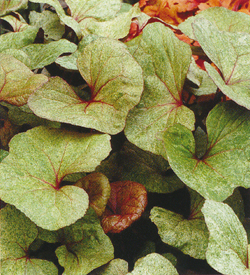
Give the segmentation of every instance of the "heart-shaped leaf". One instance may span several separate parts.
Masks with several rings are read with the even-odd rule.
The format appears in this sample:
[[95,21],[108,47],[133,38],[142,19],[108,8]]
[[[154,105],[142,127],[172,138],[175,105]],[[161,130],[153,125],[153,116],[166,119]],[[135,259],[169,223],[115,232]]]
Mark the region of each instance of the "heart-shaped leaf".
[[86,46],[78,59],[78,66],[81,74],[88,84],[91,91],[90,100],[82,100],[72,89],[68,84],[58,77],[52,78],[29,98],[29,106],[36,115],[47,119],[95,129],[106,133],[115,134],[123,130],[125,124],[125,120],[129,110],[139,102],[143,87],[142,71],[140,67],[130,54],[123,43],[109,38],[99,38]]
[[148,192],[163,193],[169,193],[173,192],[178,189],[183,187],[183,183],[181,181],[174,173],[171,169],[167,161],[163,157],[143,150],[134,145],[127,141],[126,141],[120,151],[113,154],[106,160],[103,161],[100,166],[96,167],[96,171],[103,173],[108,177],[110,182],[117,181],[125,181],[127,180],[141,183],[145,186]]
[[221,201],[225,200],[233,191],[235,187],[242,186],[246,188],[250,188],[250,159],[247,150],[250,145],[250,112],[244,108],[237,105],[231,101],[216,105],[209,114],[206,121],[208,141],[204,156],[198,158],[196,154],[195,141],[191,131],[182,125],[178,124],[169,128],[164,134],[163,140],[164,140],[165,151],[162,151],[162,155],[167,158],[173,170],[183,182],[206,198]]
[[4,101],[14,105],[20,106],[26,103],[31,93],[32,93],[49,79],[45,75],[41,74],[35,74],[27,67],[21,62],[10,55],[0,54],[0,101]]
[[103,174],[101,173],[92,173],[82,178],[75,183],[75,186],[77,186],[84,189],[87,193],[89,197],[90,205],[95,211],[98,216],[102,215],[105,209],[107,203],[110,196],[111,189],[108,178]]
[[105,211],[102,217],[101,223],[105,233],[109,232],[114,233],[118,233],[130,226],[135,220],[139,219],[146,207],[147,203],[147,193],[145,187],[139,183],[128,181],[121,182],[115,182],[111,183],[111,194]]
[[209,64],[205,62],[205,67],[209,75],[220,90],[230,98],[240,105],[250,109],[250,92],[249,88],[250,84],[250,65],[247,61],[250,57],[250,53],[249,49],[250,45],[250,34],[246,33],[235,33],[220,31],[216,25],[204,18],[196,19],[192,26],[197,40],[206,54],[219,69],[222,75],[222,76]]
[[165,209],[158,207],[154,207],[151,211],[150,219],[155,223],[158,229],[158,232],[163,242],[175,247],[181,250],[184,254],[188,254],[192,257],[199,259],[205,259],[205,253],[207,248],[209,235],[201,210],[204,200],[199,194],[195,192],[190,190],[191,203],[190,212],[188,219],[186,219],[181,215]]
[[209,264],[215,269],[222,274],[239,275],[239,274],[246,275],[250,274],[247,236],[244,228],[232,209],[224,203],[207,200],[202,209],[203,214],[210,233],[208,248],[206,254],[206,258]]
[[0,247],[1,270],[1,274],[36,274],[45,275],[49,274],[54,275],[58,274],[58,271],[55,265],[51,262],[44,260],[32,258],[29,257],[29,248],[32,243],[36,238],[38,234],[38,230],[34,223],[31,222],[24,214],[19,211],[13,206],[8,205],[0,211],[0,234],[1,238]]
[[125,133],[130,142],[145,150],[158,154],[162,146],[161,142],[156,137],[157,133],[176,123],[180,123],[193,130],[195,121],[194,114],[190,109],[183,105],[182,100],[182,91],[184,83],[191,60],[191,51],[189,45],[179,40],[170,29],[159,23],[153,23],[147,25],[143,30],[143,34],[130,42],[128,42],[129,50],[137,61],[141,66],[143,70],[144,80],[144,91],[140,103],[129,113],[126,124]]
[[0,196],[3,201],[14,205],[23,212],[40,227],[51,230],[55,230],[73,223],[84,215],[88,206],[88,196],[84,190],[75,186],[60,186],[64,177],[68,174],[84,171],[87,172],[93,171],[100,161],[108,155],[111,149],[108,135],[100,134],[83,134],[65,131],[57,129],[49,129],[41,126],[15,136],[9,144],[10,152],[0,165],[1,176],[0,183]]
[[94,269],[103,265],[113,259],[114,255],[114,249],[110,240],[101,227],[100,222],[94,210],[90,207],[85,216],[72,225],[61,229],[57,231],[50,231],[41,229],[39,233],[39,238],[50,243],[59,242],[63,245],[59,247],[55,251],[60,265],[64,267],[64,275],[85,275]]
[[19,10],[19,9],[23,9],[27,8],[28,2],[28,0],[7,0],[9,1],[4,0],[0,0],[0,8],[1,6],[0,12],[0,16],[2,16],[8,13]]
[[144,257],[137,260],[135,264],[134,269],[131,273],[128,273],[128,275],[132,275],[151,274],[156,274],[157,271],[157,275],[167,275],[165,274],[172,275],[178,275],[177,271],[170,261],[161,255],[156,253],[151,253]]

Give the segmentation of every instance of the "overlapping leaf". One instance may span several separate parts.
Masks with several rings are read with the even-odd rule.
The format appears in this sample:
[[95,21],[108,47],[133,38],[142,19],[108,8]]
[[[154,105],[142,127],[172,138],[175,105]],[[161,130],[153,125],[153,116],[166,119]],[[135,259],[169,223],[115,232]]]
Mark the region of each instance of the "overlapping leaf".
[[173,170],[183,182],[206,198],[221,201],[225,200],[233,191],[235,187],[242,186],[246,188],[250,188],[250,165],[248,151],[250,142],[249,138],[250,134],[250,112],[244,108],[237,105],[233,101],[229,101],[217,105],[209,114],[206,121],[208,140],[206,151],[204,156],[198,158],[196,154],[195,142],[191,131],[185,127],[179,124],[171,127],[165,132],[164,137],[165,152],[162,150],[162,155],[167,158]]
[[162,157],[149,152],[147,152],[128,142],[125,142],[124,145],[120,151],[113,154],[106,160],[103,161],[100,166],[97,167],[96,170],[105,174],[109,178],[110,182],[117,181],[125,181],[127,180],[141,183],[145,186],[148,192],[164,193],[168,193],[173,192],[178,189],[183,187],[183,184],[179,178],[174,174],[169,165],[167,161]]
[[188,219],[186,219],[181,215],[165,209],[159,207],[155,207],[151,210],[151,214],[150,218],[156,225],[158,229],[158,233],[161,237],[162,241],[181,250],[184,254],[188,254],[192,257],[199,259],[205,259],[205,253],[207,248],[208,242],[209,233],[202,214],[200,210],[203,206],[204,200],[199,194],[195,192],[190,190],[191,203],[190,212]]
[[90,99],[80,99],[68,84],[58,77],[52,78],[40,89],[35,92],[29,99],[29,106],[35,114],[41,117],[56,121],[69,123],[75,125],[95,129],[106,133],[115,134],[123,130],[125,124],[125,120],[129,110],[139,102],[143,87],[142,71],[140,67],[127,50],[125,45],[118,41],[107,38],[99,38],[86,46],[78,59],[78,66],[81,74],[88,84],[91,91]]
[[87,214],[81,219],[72,225],[56,231],[41,230],[39,237],[40,238],[50,243],[56,242],[60,242],[63,244],[55,250],[60,265],[64,267],[64,275],[85,275],[94,269],[103,265],[113,259],[114,249],[110,240],[101,227],[100,222],[96,214],[92,208],[89,208]]
[[128,274],[128,262],[122,259],[117,258],[115,259],[114,259],[107,264],[95,270],[88,274],[91,275],[124,275]]
[[38,230],[34,223],[31,222],[24,214],[19,211],[13,206],[8,205],[0,211],[0,217],[1,225],[0,230],[0,234],[1,238],[0,247],[1,255],[0,253],[1,265],[1,274],[7,274],[5,275],[16,274],[38,274],[45,275],[49,274],[54,275],[58,274],[58,271],[55,265],[51,262],[44,260],[32,258],[29,258],[28,250],[33,241],[35,240],[38,234]]
[[111,189],[108,178],[103,174],[101,173],[92,173],[82,178],[76,182],[75,186],[77,186],[84,189],[87,193],[89,197],[90,205],[95,211],[98,216],[102,215],[105,209],[107,203],[110,196]]
[[8,151],[6,151],[2,149],[0,149],[0,162],[8,155]]
[[237,275],[239,274],[246,275],[250,274],[249,264],[248,245],[247,236],[245,231],[242,225],[233,211],[228,205],[218,202],[207,200],[204,205],[202,209],[205,219],[207,225],[210,233],[208,248],[206,254],[206,258],[209,264],[215,269],[219,272],[223,274]]
[[205,62],[205,67],[209,75],[221,91],[238,104],[250,109],[250,89],[249,91],[250,83],[250,62],[249,64],[250,53],[249,49],[250,43],[250,34],[244,33],[235,33],[220,31],[216,25],[204,18],[199,18],[193,23],[193,27],[196,38],[207,55],[211,60],[219,69],[221,72],[222,76],[209,64]]
[[30,24],[27,24],[23,17],[18,13],[16,12],[17,13],[12,13],[16,16],[10,15],[8,15],[1,18],[1,20],[3,20],[9,23],[13,29],[14,32],[18,32],[23,31],[31,26],[28,25]]
[[111,183],[111,194],[105,211],[102,217],[101,223],[105,233],[109,232],[114,233],[118,233],[130,226],[133,222],[139,218],[145,209],[147,204],[147,193],[145,187],[139,183],[128,181],[121,182],[115,182]]
[[142,275],[140,274],[149,275],[155,274],[160,275],[167,275],[165,274],[172,275],[178,275],[178,273],[174,266],[172,265],[170,261],[161,255],[156,253],[152,253],[140,259],[135,263],[134,270],[130,273],[127,274],[134,275]]
[[0,12],[0,16],[2,16],[8,13],[19,10],[19,9],[23,9],[27,8],[28,2],[28,0],[7,0],[9,1],[4,0],[0,0],[0,8],[1,6]]
[[195,121],[193,112],[182,104],[182,90],[191,59],[191,51],[189,46],[176,38],[172,31],[160,23],[153,23],[147,25],[144,29],[142,35],[128,42],[129,50],[137,61],[142,66],[144,77],[144,91],[140,103],[129,113],[125,130],[125,133],[129,141],[141,148],[158,154],[162,146],[161,142],[156,137],[157,133],[176,123],[180,123],[193,130]]
[[21,62],[10,55],[0,54],[0,101],[4,101],[18,106],[24,105],[27,101],[28,97],[38,88],[47,81],[47,77],[42,74],[35,74],[27,67]]
[[2,162],[0,166],[1,175],[0,184],[0,196],[3,201],[14,205],[23,212],[33,221],[41,227],[51,230],[55,230],[73,223],[84,215],[88,206],[88,196],[84,190],[75,186],[60,186],[64,177],[68,174],[84,171],[87,172],[93,171],[98,164],[109,154],[110,150],[109,136],[101,134],[83,134],[64,131],[57,129],[49,129],[41,126],[15,136],[10,143],[10,154]]

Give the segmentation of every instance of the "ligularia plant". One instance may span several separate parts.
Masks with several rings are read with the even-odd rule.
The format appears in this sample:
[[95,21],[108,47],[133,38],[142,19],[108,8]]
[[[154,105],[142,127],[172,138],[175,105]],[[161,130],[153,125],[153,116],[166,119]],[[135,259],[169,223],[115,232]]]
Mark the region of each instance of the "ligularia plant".
[[233,275],[250,275],[250,198],[246,196],[250,188],[250,16],[218,7],[207,9],[175,26],[141,12],[142,2],[114,0],[0,0],[0,197],[1,201],[0,220],[0,273],[4,275],[22,274],[67,275],[101,274],[108,275],[133,274],[154,275],[178,275],[189,269],[193,274],[210,273]]

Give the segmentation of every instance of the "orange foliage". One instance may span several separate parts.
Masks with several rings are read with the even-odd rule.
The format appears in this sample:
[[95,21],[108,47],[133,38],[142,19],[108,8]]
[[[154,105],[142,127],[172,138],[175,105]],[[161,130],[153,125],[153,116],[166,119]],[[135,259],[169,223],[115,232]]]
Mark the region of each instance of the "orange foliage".
[[219,6],[227,8],[234,11],[238,11],[250,14],[250,6],[248,0],[140,0],[139,4],[142,11],[152,17],[157,17],[170,24],[177,25],[184,21],[187,17],[194,15],[207,8],[212,7]]

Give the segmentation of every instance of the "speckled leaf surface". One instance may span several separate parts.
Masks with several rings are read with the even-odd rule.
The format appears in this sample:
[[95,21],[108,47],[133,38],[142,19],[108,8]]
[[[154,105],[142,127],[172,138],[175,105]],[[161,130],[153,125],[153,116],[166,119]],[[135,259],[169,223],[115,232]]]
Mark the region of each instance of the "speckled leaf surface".
[[6,151],[2,149],[0,149],[0,162],[8,155],[8,151]]
[[222,75],[219,74],[216,69],[206,62],[205,67],[209,75],[220,90],[230,98],[240,105],[250,109],[250,93],[249,89],[250,85],[250,64],[248,61],[250,57],[250,52],[249,48],[250,44],[250,34],[246,33],[234,33],[222,31],[213,23],[204,18],[194,20],[193,27],[196,38],[204,51],[209,58],[219,69]]
[[165,151],[162,151],[162,155],[167,158],[173,170],[183,182],[206,198],[218,201],[222,201],[232,194],[234,189],[238,186],[242,186],[246,188],[250,188],[250,172],[249,174],[250,165],[248,151],[250,140],[249,141],[250,131],[250,112],[244,108],[237,105],[231,101],[216,105],[209,114],[206,120],[207,133],[208,137],[208,141],[204,156],[199,159],[196,155],[195,141],[192,132],[188,129],[180,124],[170,127],[164,134],[164,141]]
[[128,262],[122,259],[117,258],[115,259],[114,259],[107,264],[91,272],[89,275],[101,275],[99,274],[106,275],[124,275],[128,274]]
[[161,142],[156,137],[157,133],[176,123],[180,123],[193,130],[195,121],[194,114],[190,109],[183,105],[181,95],[182,90],[186,76],[191,60],[191,51],[189,45],[176,38],[172,31],[160,23],[148,24],[143,30],[143,34],[127,44],[131,53],[143,69],[144,83],[144,91],[140,103],[133,109],[129,113],[126,124],[125,133],[129,141],[141,148],[158,154],[162,146]]
[[13,204],[39,226],[51,230],[55,230],[73,223],[77,220],[83,217],[88,207],[88,195],[84,190],[78,187],[68,185],[61,187],[60,185],[64,177],[68,174],[84,171],[87,172],[93,171],[100,161],[108,155],[111,149],[108,135],[100,134],[83,134],[65,131],[57,129],[51,129],[41,126],[15,136],[10,143],[10,152],[0,165],[1,176],[0,183],[0,196],[3,201]]
[[203,214],[210,233],[208,248],[206,254],[206,258],[209,264],[215,269],[222,274],[239,275],[239,274],[246,275],[250,274],[248,255],[248,246],[247,235],[244,228],[235,214],[231,208],[227,205],[223,203],[217,202],[211,200],[207,200],[204,205],[202,209]]
[[201,208],[205,200],[196,192],[190,190],[191,203],[190,212],[188,219],[186,219],[181,215],[165,209],[158,207],[154,207],[151,211],[150,220],[155,223],[158,229],[158,233],[160,236],[163,242],[175,247],[182,251],[184,254],[188,254],[192,257],[199,259],[205,259],[205,253],[207,248],[209,235],[208,230],[201,212]]
[[27,8],[28,2],[28,0],[7,0],[9,1],[4,0],[0,0],[0,8],[1,6],[0,12],[0,16],[2,16],[8,13],[19,10],[19,9],[23,9]]
[[45,260],[30,258],[28,252],[29,247],[36,238],[38,234],[38,230],[35,224],[30,221],[24,214],[19,211],[13,206],[8,205],[0,211],[0,222],[1,220],[0,234],[1,238],[0,245],[1,270],[1,274],[6,275],[19,275],[23,274],[32,275],[32,274],[47,275],[47,274],[56,275],[58,271],[55,265],[51,262]]
[[35,74],[27,67],[21,62],[15,58],[9,55],[0,54],[0,101],[4,101],[14,105],[20,106],[26,104],[29,96],[32,93],[46,82],[48,79],[45,75],[41,74]]
[[127,273],[130,275],[167,275],[165,274],[172,275],[178,275],[177,271],[170,261],[161,255],[156,253],[152,253],[136,261],[133,272]]
[[118,41],[107,38],[99,38],[86,46],[81,54],[78,58],[78,66],[81,74],[87,83],[90,89],[90,100],[82,100],[72,89],[68,84],[58,77],[49,79],[49,82],[36,92],[29,98],[29,106],[35,114],[41,117],[56,121],[68,123],[92,129],[111,134],[115,134],[123,130],[125,126],[125,120],[129,110],[131,109],[139,102],[143,87],[142,71],[140,67],[127,50],[125,45]]

